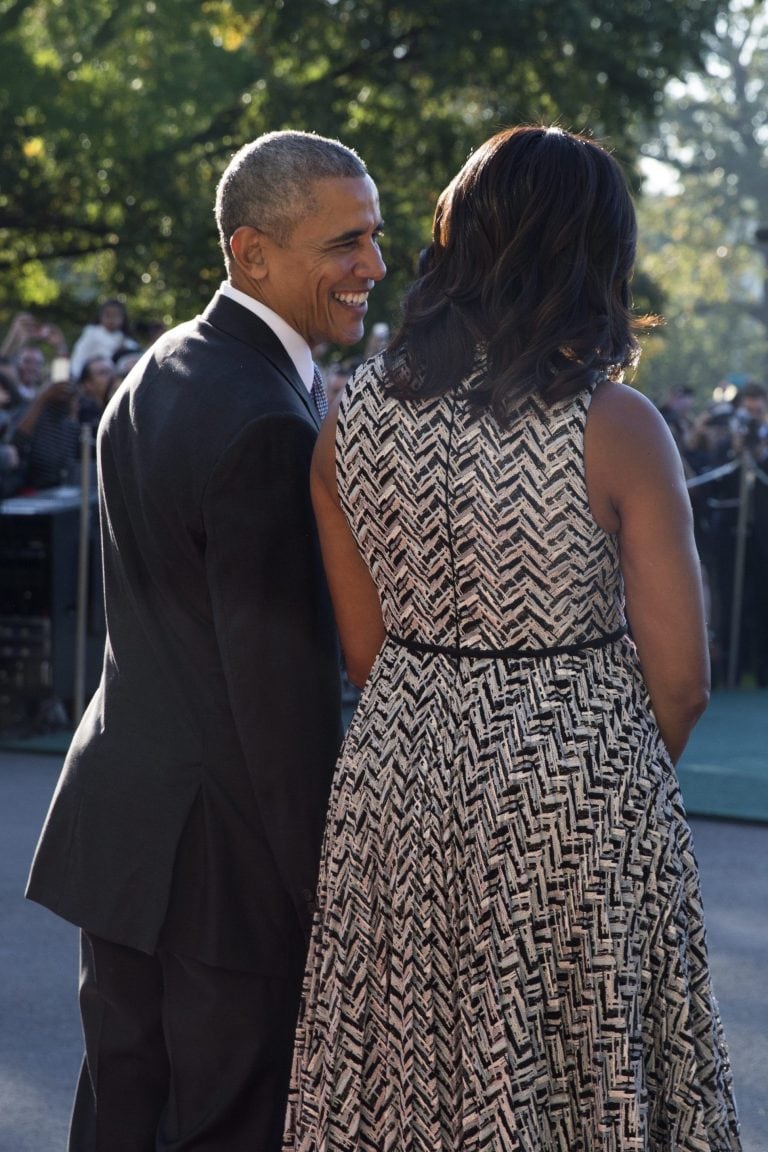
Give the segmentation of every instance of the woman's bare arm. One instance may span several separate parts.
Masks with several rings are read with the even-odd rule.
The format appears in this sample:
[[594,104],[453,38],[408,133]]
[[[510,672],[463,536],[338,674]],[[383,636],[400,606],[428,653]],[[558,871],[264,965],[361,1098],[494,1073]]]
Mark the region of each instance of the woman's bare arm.
[[673,760],[677,761],[709,697],[710,673],[700,565],[694,540],[691,507],[679,454],[663,418],[652,403],[632,388],[607,382],[596,389],[587,424],[585,452],[589,497],[594,517],[605,530],[618,533],[628,617],[660,732]]
[[311,475],[311,489],[324,563],[347,672],[351,682],[360,687],[365,683],[385,636],[378,593],[339,503],[336,482],[335,441],[338,406],[338,399],[332,406],[321,428],[313,456]]

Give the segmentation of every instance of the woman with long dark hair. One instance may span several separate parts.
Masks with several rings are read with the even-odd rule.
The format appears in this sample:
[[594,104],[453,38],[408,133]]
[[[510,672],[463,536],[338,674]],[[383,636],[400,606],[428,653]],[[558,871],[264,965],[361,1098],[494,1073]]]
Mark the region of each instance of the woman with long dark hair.
[[286,1148],[432,1152],[731,1152],[740,1148],[727,1057],[710,985],[697,871],[674,765],[709,697],[707,639],[689,502],[677,450],[659,412],[621,379],[639,350],[630,294],[636,235],[634,210],[620,166],[597,142],[556,128],[520,127],[499,133],[477,149],[439,199],[432,237],[390,347],[359,370],[321,432],[314,463],[313,496],[348,673],[364,689],[338,764],[331,800],[295,1056]]

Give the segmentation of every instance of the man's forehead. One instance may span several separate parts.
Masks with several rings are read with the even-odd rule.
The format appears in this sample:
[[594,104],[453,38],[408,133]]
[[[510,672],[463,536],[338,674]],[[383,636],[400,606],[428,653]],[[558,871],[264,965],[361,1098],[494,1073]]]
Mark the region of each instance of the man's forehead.
[[336,177],[326,178],[316,181],[311,189],[311,198],[321,209],[343,203],[351,206],[355,204],[366,205],[374,204],[378,206],[379,200],[377,188],[368,175],[356,177]]

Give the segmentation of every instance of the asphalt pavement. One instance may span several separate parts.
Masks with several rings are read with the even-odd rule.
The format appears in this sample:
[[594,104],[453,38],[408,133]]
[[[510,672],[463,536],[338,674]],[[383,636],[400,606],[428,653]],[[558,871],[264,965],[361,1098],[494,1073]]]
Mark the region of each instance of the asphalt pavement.
[[[0,751],[0,1053],[0,1152],[64,1152],[73,1093],[81,1058],[81,1037],[77,1003],[77,930],[22,898],[27,870],[60,766],[60,757]],[[743,1136],[743,1152],[768,1152],[768,836],[768,824],[694,818],[691,822],[700,866],[713,977],[730,1050]]]

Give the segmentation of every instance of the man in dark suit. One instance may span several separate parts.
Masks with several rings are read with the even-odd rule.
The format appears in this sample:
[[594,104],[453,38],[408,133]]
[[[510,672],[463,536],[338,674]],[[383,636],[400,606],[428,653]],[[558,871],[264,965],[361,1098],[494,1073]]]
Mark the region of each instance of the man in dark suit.
[[310,347],[322,341],[349,346],[361,340],[369,292],[385,272],[378,244],[381,225],[376,189],[358,156],[336,142],[304,133],[280,132],[261,137],[234,156],[219,184],[215,212],[229,276],[203,315],[162,336],[131,372],[101,419],[98,442],[107,635],[102,681],[74,737],[35,857],[26,894],[82,928],[81,1004],[87,1048],[70,1133],[70,1152],[154,1152],[158,1150],[265,1152],[279,1148],[292,1045],[328,789],[340,735],[338,651],[309,497],[309,468],[323,397],[318,394]]

